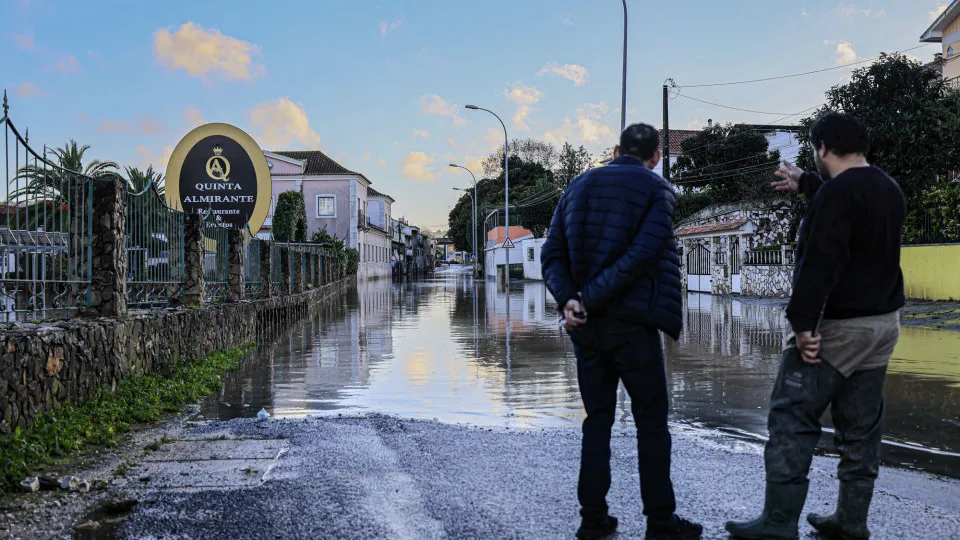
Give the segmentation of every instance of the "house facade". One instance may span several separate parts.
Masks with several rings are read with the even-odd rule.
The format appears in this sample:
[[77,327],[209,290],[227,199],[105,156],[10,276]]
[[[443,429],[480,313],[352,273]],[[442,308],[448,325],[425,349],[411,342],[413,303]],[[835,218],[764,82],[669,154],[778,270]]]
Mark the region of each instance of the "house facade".
[[920,41],[926,43],[940,43],[942,48],[941,58],[942,62],[941,67],[942,76],[955,88],[960,88],[960,37],[960,0],[953,0],[946,8],[930,25],[921,36]]
[[509,248],[504,247],[506,240],[505,227],[499,226],[490,230],[487,235],[484,270],[487,278],[503,278],[506,267],[508,250],[509,252],[509,260],[512,277],[521,277],[523,273],[524,258],[525,256],[522,244],[523,241],[534,238],[533,232],[518,226],[510,226],[510,237],[513,247]]
[[279,151],[265,153],[271,172],[273,188],[273,197],[267,219],[257,236],[270,238],[272,231],[272,220],[279,194],[286,191],[298,191],[303,194],[307,221],[307,239],[325,229],[331,235],[343,239],[348,248],[357,249],[360,254],[359,278],[376,278],[390,276],[391,235],[388,226],[393,199],[371,188],[371,181],[362,174],[347,169],[319,151]]

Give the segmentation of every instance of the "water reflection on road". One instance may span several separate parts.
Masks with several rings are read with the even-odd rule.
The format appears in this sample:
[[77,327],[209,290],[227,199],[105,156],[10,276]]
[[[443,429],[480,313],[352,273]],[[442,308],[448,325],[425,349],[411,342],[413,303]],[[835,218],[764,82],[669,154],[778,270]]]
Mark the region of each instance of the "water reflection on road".
[[[205,406],[203,413],[210,417],[253,416],[263,406],[279,417],[339,413],[373,412],[482,425],[575,427],[583,417],[572,348],[557,326],[556,305],[542,283],[515,283],[509,296],[491,284],[475,283],[469,275],[450,273],[420,282],[394,283],[387,281],[362,282],[312,319],[298,324],[227,380],[220,395]],[[666,338],[668,380],[672,394],[672,420],[762,438],[765,432],[767,403],[787,326],[780,302],[688,295],[684,333],[678,343]],[[886,460],[960,477],[960,406],[960,334],[905,327],[886,385],[888,405]],[[618,416],[622,422],[630,422],[629,401],[622,389]]]

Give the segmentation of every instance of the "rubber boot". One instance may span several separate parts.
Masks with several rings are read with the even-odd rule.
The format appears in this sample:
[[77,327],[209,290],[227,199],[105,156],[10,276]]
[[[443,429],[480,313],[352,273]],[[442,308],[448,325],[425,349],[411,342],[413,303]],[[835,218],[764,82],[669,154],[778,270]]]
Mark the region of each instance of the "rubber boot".
[[870,533],[866,523],[874,489],[874,480],[860,480],[850,482],[840,482],[839,497],[836,511],[830,515],[824,515],[812,514],[808,515],[808,521],[818,532],[827,537],[842,540],[869,540]]
[[808,487],[808,482],[796,484],[778,484],[767,482],[766,487],[765,503],[763,511],[757,519],[744,522],[727,522],[726,529],[730,534],[737,538],[753,540],[772,539],[781,540],[792,540],[798,538],[798,523],[806,498]]

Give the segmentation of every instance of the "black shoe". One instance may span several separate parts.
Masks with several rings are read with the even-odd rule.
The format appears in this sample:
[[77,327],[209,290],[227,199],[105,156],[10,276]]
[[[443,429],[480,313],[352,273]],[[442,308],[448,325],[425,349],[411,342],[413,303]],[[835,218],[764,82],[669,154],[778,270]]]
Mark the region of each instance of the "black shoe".
[[853,482],[841,482],[837,507],[836,511],[830,515],[825,515],[812,514],[808,515],[808,522],[821,534],[831,539],[846,540],[866,540],[870,538],[870,534],[867,524],[868,511],[872,498],[874,486],[874,480],[866,480]]
[[798,522],[805,502],[808,486],[807,482],[800,484],[776,484],[767,482],[764,508],[760,516],[752,521],[738,522],[727,522],[725,528],[733,537],[750,540],[792,540],[798,538]]
[[616,532],[618,524],[617,518],[609,515],[599,521],[593,521],[583,520],[576,534],[576,538],[582,540],[594,540],[603,538],[611,535]]
[[700,525],[674,515],[670,520],[664,521],[660,521],[648,520],[647,528],[645,536],[646,540],[697,540],[701,538],[703,527]]

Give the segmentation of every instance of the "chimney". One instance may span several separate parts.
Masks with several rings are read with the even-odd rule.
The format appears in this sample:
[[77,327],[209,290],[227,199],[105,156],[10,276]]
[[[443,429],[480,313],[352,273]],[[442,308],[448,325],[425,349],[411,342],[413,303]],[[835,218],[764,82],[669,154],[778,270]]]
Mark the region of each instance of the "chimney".
[[712,128],[713,124],[713,123],[712,119],[708,119],[708,128]]

